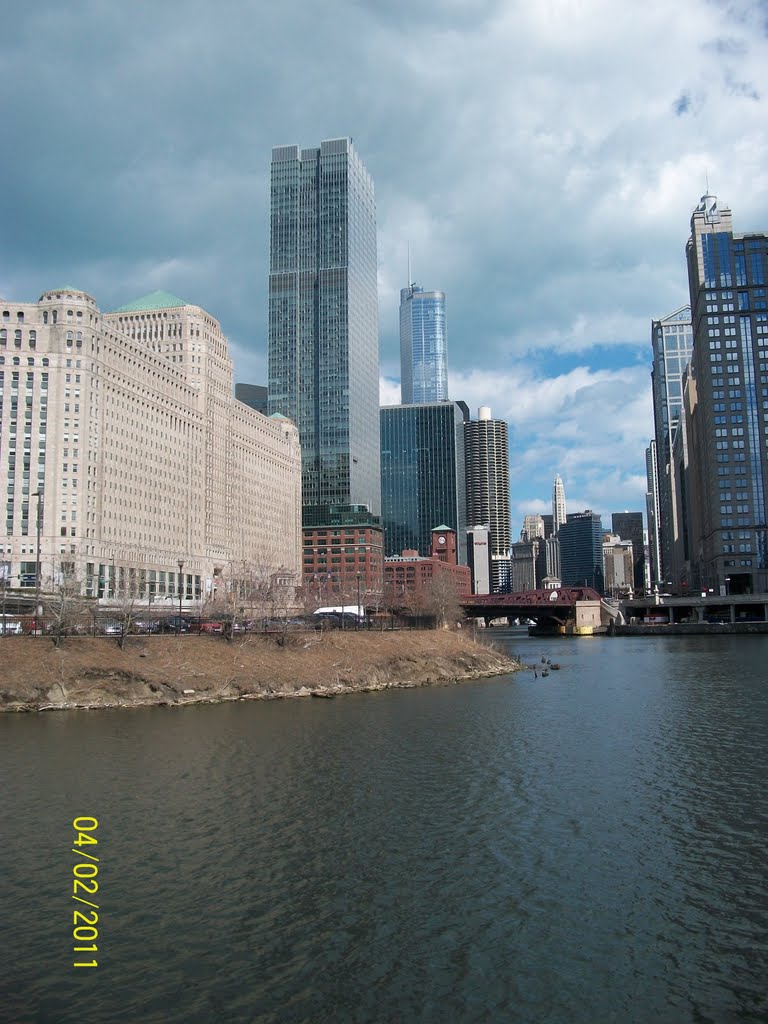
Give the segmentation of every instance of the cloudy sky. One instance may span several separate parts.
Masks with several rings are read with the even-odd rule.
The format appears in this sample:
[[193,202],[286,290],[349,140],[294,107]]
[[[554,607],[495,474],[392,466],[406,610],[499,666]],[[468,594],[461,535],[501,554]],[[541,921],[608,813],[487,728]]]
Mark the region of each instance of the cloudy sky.
[[89,291],[105,311],[159,287],[204,307],[220,320],[232,346],[237,379],[265,384],[269,166],[271,146],[351,135],[376,184],[379,236],[382,403],[399,401],[398,289],[406,283],[409,240],[417,282],[447,292],[451,397],[510,421],[513,532],[526,512],[550,510],[552,478],[561,473],[570,510],[644,509],[644,451],[651,434],[649,322],[688,302],[684,253],[690,215],[706,186],[733,209],[736,231],[768,231],[768,2],[764,0],[408,0],[218,0],[138,0],[126,5],[107,0],[37,0],[6,11],[0,42],[0,90],[4,139],[0,186],[3,208],[0,296],[33,302],[44,289],[67,283]]

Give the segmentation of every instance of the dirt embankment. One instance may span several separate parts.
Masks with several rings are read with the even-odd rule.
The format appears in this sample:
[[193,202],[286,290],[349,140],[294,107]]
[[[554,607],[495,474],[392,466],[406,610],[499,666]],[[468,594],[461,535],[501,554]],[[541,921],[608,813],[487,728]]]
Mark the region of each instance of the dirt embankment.
[[129,638],[122,650],[112,638],[69,638],[56,649],[49,639],[28,637],[0,638],[0,711],[11,711],[163,705],[296,696],[334,696],[340,693],[447,683],[514,671],[521,666],[513,659],[466,634],[443,631],[338,632],[290,634],[281,644],[277,638],[252,635],[229,642],[214,636],[153,636]]

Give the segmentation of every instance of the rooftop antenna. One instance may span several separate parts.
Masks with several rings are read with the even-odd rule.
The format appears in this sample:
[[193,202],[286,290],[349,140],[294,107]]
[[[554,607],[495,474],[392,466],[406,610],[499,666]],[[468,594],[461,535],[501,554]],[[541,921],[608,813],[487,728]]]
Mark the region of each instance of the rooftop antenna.
[[412,279],[411,258],[411,254],[410,243],[408,240],[407,247],[407,252],[408,274],[408,288],[412,288]]

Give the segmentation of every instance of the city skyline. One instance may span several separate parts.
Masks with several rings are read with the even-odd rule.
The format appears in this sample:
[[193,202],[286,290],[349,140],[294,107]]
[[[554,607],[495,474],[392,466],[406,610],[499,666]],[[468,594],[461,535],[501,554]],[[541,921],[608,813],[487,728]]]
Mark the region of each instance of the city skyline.
[[[168,290],[213,311],[229,339],[238,382],[267,382],[267,266],[269,149],[277,144],[350,135],[377,184],[382,405],[399,401],[398,301],[409,242],[417,278],[443,288],[450,299],[450,397],[474,408],[487,403],[510,424],[513,516],[547,511],[553,473],[560,472],[572,507],[598,509],[604,518],[618,508],[643,508],[645,490],[644,451],[652,434],[649,324],[688,301],[684,253],[690,215],[707,184],[753,230],[767,230],[765,101],[768,89],[768,42],[763,5],[682,0],[673,10],[656,0],[631,11],[597,1],[578,7],[561,0],[540,9],[484,0],[475,5],[426,3],[420,33],[412,32],[412,11],[401,4],[301,5],[258,9],[237,0],[224,11],[190,11],[172,0],[158,12],[74,6],[68,18],[47,1],[14,13],[14,29],[0,41],[6,92],[15,98],[6,118],[7,135],[26,144],[24,161],[7,161],[0,171],[8,208],[4,222],[7,257],[0,275],[0,295],[34,303],[41,289],[68,280],[113,310],[128,295]],[[45,68],[34,76],[27,73],[47,43]],[[88,28],[89,62],[79,59],[83,24]],[[509,48],[522,55],[510,72]],[[271,102],[253,106],[268,89]]]

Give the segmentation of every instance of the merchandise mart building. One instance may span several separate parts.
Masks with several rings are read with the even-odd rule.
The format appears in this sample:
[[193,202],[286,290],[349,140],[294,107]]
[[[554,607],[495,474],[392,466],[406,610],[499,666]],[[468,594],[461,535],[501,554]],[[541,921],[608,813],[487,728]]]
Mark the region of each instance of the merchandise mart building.
[[226,340],[217,321],[204,310],[166,293],[156,293],[103,315],[90,295],[70,287],[45,292],[37,303],[0,302],[0,473],[6,488],[6,538],[0,568],[6,587],[56,591],[67,578],[86,596],[108,603],[127,598],[157,602],[154,607],[198,606],[207,600],[244,594],[251,585],[279,578],[294,586],[300,578],[300,450],[296,428],[287,420],[265,417],[234,399],[232,369]]

